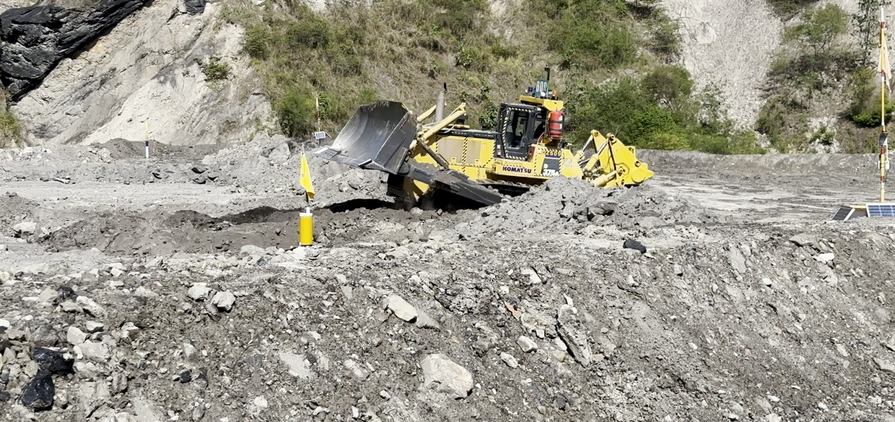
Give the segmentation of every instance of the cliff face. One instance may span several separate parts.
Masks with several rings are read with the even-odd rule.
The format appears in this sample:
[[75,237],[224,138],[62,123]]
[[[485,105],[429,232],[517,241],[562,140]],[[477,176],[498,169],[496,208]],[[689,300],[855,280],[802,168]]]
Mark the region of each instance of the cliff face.
[[[36,33],[33,51],[53,57],[62,56],[53,67],[48,60],[25,61],[24,57],[38,57],[38,53],[27,53],[23,47],[15,47],[23,59],[13,62],[34,64],[18,66],[35,74],[48,70],[43,79],[8,76],[12,86],[21,87],[12,109],[28,132],[28,142],[32,144],[100,143],[115,138],[142,140],[150,130],[152,139],[171,144],[228,143],[248,140],[259,126],[269,125],[269,104],[247,62],[240,53],[242,29],[219,21],[220,6],[199,0],[155,0],[120,20],[117,25],[104,27],[90,26],[85,16],[95,18],[103,3],[86,15],[83,10],[42,7],[27,13],[9,9],[4,16],[31,16],[31,26],[24,26],[20,18],[3,20],[21,34]],[[68,16],[67,25],[74,27],[75,18],[83,26],[72,34],[53,30],[53,26],[39,26],[36,16],[49,14],[51,9],[55,16]],[[215,61],[226,71],[209,78],[203,71],[202,65]],[[66,55],[44,46],[72,46]],[[119,16],[118,9],[106,8],[112,16]],[[131,3],[118,0],[117,4],[123,8]],[[76,40],[75,34],[84,35]]]
[[698,85],[718,88],[731,117],[743,126],[750,126],[754,123],[763,104],[763,88],[766,83],[766,75],[774,58],[773,54],[782,41],[783,24],[772,12],[764,0],[752,0],[737,2],[722,0],[663,0],[662,3],[671,17],[678,20],[681,25],[683,41],[682,65],[690,71]]
[[17,100],[40,82],[56,65],[59,61],[80,50],[86,44],[117,24],[145,4],[147,0],[104,0],[92,8],[70,8],[40,5],[6,10],[0,17],[0,37],[4,41],[0,49],[0,80],[11,95],[13,100]]

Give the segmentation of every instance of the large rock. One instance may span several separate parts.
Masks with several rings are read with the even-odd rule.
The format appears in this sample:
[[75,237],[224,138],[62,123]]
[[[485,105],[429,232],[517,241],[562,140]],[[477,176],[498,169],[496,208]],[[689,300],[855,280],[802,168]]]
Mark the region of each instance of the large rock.
[[577,309],[567,304],[561,306],[557,315],[557,332],[572,356],[580,365],[586,368],[589,367],[594,357],[592,352],[588,335],[583,323],[577,313]]
[[195,15],[201,14],[205,11],[206,2],[205,0],[184,0],[185,11],[190,14]]
[[393,312],[395,316],[407,322],[414,322],[418,316],[418,313],[416,309],[400,296],[392,294],[385,299],[386,307]]
[[22,392],[21,401],[23,405],[29,408],[37,410],[47,409],[51,408],[54,400],[55,388],[51,375],[49,371],[41,370],[36,375],[25,387]]
[[102,0],[93,8],[66,8],[48,5],[38,5],[22,8],[9,9],[0,16],[0,37],[5,41],[0,48],[0,79],[11,95],[13,100],[17,100],[32,88],[40,84],[42,80],[61,60],[78,52],[87,44],[143,6],[147,0]]
[[293,376],[303,379],[309,379],[312,377],[312,373],[309,364],[303,355],[298,355],[287,352],[280,352],[279,357],[287,366],[289,368],[288,373]]
[[468,396],[473,387],[473,378],[471,373],[463,367],[450,360],[447,356],[440,354],[433,354],[427,356],[421,363],[424,379],[423,388],[432,388],[440,392],[448,394],[455,399],[460,399]]
[[26,236],[34,234],[37,230],[37,224],[33,222],[22,222],[15,225],[13,229],[18,236]]

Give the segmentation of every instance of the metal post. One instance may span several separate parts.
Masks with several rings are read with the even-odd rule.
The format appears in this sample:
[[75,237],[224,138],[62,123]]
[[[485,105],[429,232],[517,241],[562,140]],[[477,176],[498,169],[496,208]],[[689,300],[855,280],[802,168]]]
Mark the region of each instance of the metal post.
[[149,126],[147,121],[146,126],[146,132],[144,138],[145,153],[145,157],[148,161],[149,157]]

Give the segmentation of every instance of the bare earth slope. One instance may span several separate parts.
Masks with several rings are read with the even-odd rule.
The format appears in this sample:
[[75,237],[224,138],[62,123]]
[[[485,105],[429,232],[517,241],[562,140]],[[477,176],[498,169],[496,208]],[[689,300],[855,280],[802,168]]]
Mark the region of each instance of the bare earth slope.
[[690,71],[698,87],[711,87],[720,89],[724,105],[735,121],[749,128],[756,120],[764,100],[762,96],[767,74],[774,59],[774,52],[780,44],[783,33],[783,23],[775,17],[764,0],[738,1],[734,2],[723,0],[661,0],[670,17],[681,23],[683,43],[682,65]]
[[[719,157],[668,152],[641,152],[658,176],[640,188],[606,191],[561,179],[494,207],[453,213],[390,208],[380,175],[311,160],[315,185],[316,246],[296,249],[296,220],[305,203],[296,181],[297,156],[305,145],[263,137],[234,149],[170,147],[142,160],[139,145],[118,141],[92,147],[71,146],[5,151],[0,157],[0,420],[364,420],[461,420],[882,421],[894,418],[895,357],[891,308],[895,233],[889,220],[828,222],[837,204],[873,200],[872,156]],[[621,248],[627,238],[641,241],[648,253]]]
[[[220,3],[208,3],[201,14],[188,14],[182,0],[159,0],[151,3],[127,18],[106,34],[101,36],[85,51],[70,59],[64,59],[39,86],[11,107],[27,129],[29,143],[44,145],[101,143],[116,138],[138,141],[145,138],[148,124],[152,139],[169,144],[210,144],[248,141],[259,125],[269,125],[270,105],[241,50],[242,29],[219,21]],[[211,57],[218,57],[231,69],[228,80],[207,82],[199,63],[208,63]]]

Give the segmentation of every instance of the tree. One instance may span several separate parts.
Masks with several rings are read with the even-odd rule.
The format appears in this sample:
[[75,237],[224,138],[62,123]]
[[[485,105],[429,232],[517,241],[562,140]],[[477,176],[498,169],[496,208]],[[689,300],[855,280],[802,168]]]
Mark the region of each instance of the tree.
[[848,28],[848,14],[840,7],[833,4],[828,4],[822,8],[806,12],[803,18],[803,22],[787,30],[786,35],[786,39],[797,39],[803,42],[813,50],[813,55],[818,56],[827,51],[828,48],[838,36],[846,33]]
[[879,12],[881,7],[886,7],[891,5],[891,0],[858,0],[858,12],[852,15],[853,35],[858,41],[860,54],[861,66],[868,66],[873,51],[879,47],[878,36]]

